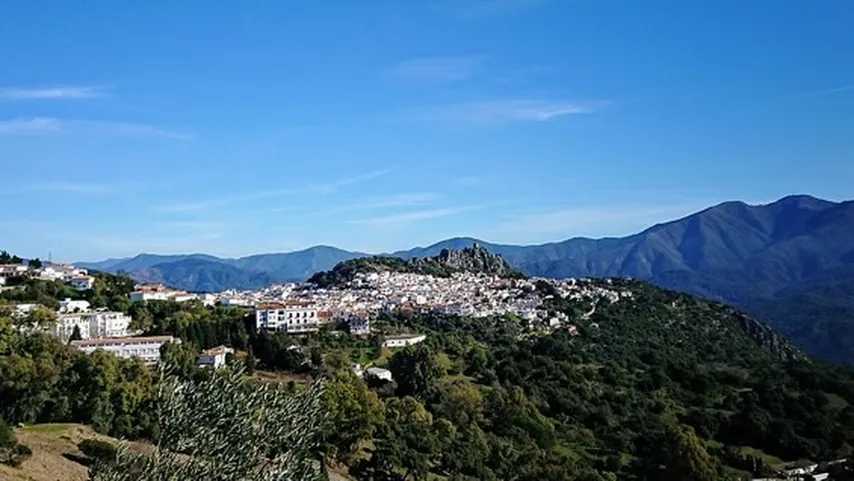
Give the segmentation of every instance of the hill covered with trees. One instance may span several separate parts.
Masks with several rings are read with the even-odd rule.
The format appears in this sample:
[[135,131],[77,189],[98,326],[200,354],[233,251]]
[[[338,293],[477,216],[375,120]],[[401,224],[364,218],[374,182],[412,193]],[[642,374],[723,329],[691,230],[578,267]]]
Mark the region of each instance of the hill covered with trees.
[[[261,386],[298,393],[313,380],[323,379],[320,457],[326,466],[361,480],[544,480],[570,481],[737,480],[769,476],[793,461],[825,461],[851,456],[854,443],[854,372],[810,359],[764,325],[727,306],[625,279],[591,281],[631,295],[626,301],[597,303],[595,309],[537,283],[553,310],[567,314],[567,324],[553,332],[512,316],[475,318],[426,314],[386,314],[372,320],[373,337],[353,337],[332,328],[307,337],[254,331],[252,311],[163,301],[121,305],[122,277],[108,277],[96,291],[77,294],[130,312],[143,332],[178,335],[185,342],[168,348],[163,357],[183,383],[207,383],[213,373],[195,368],[197,350],[223,344],[234,346],[247,369],[241,391]],[[0,415],[9,425],[34,422],[83,422],[111,435],[157,440],[162,433],[155,414],[162,377],[137,361],[121,360],[103,352],[87,357],[43,333],[21,331],[17,326],[36,324],[40,319],[15,319],[8,307],[0,309]],[[61,285],[34,283],[4,294],[3,302],[32,299],[47,304],[66,294]],[[380,343],[386,335],[403,332],[426,333],[426,342],[390,351]],[[390,370],[393,382],[355,375],[353,363]]]

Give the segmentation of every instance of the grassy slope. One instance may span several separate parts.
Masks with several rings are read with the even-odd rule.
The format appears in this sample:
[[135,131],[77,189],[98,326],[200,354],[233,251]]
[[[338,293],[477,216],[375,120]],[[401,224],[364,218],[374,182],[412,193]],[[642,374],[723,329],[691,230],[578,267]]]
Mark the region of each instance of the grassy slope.
[[19,442],[26,445],[33,451],[33,455],[18,468],[14,468],[0,464],[0,481],[88,481],[88,472],[86,467],[64,457],[65,453],[82,455],[76,445],[85,439],[97,439],[112,442],[117,442],[113,438],[95,433],[90,427],[78,424],[37,424],[18,429],[16,433]]

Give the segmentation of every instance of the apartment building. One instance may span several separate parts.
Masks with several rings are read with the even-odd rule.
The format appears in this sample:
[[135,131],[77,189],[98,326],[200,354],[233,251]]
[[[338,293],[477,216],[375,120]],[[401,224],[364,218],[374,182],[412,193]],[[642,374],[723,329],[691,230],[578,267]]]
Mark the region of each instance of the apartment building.
[[63,340],[67,340],[71,338],[76,327],[79,331],[81,339],[113,337],[119,337],[127,335],[131,318],[123,313],[108,311],[90,311],[88,312],[77,312],[58,315],[54,333],[58,337]]
[[319,329],[319,317],[316,309],[313,304],[302,302],[286,302],[282,303],[270,303],[262,304],[256,307],[256,326],[258,330],[278,331],[297,334],[315,332]]
[[72,341],[70,345],[88,354],[90,354],[98,350],[102,350],[123,358],[138,358],[148,365],[154,365],[160,363],[160,358],[161,348],[165,345],[171,343],[176,343],[180,344],[180,339],[169,336],[151,336],[147,337],[124,337],[93,339],[78,341]]

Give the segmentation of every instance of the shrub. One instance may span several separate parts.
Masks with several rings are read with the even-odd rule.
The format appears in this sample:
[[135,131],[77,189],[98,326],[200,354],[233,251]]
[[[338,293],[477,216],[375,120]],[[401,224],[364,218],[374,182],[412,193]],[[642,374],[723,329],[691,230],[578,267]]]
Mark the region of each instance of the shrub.
[[115,460],[117,452],[117,448],[111,443],[96,439],[86,439],[78,444],[78,448],[88,457],[93,459],[107,462]]

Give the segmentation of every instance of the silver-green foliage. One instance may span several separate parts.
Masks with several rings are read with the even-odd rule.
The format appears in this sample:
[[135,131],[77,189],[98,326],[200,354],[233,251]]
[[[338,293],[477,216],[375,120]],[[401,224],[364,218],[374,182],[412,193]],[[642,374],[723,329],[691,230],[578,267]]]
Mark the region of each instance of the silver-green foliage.
[[163,376],[158,395],[159,441],[151,452],[141,453],[122,445],[114,463],[98,463],[93,469],[92,481],[183,481],[188,480],[233,481],[296,481],[321,479],[322,475],[315,449],[323,418],[321,403],[323,386],[319,383],[300,393],[287,392],[274,385],[247,382],[241,369],[226,368],[218,371],[208,379],[200,382],[183,381],[174,376]]

